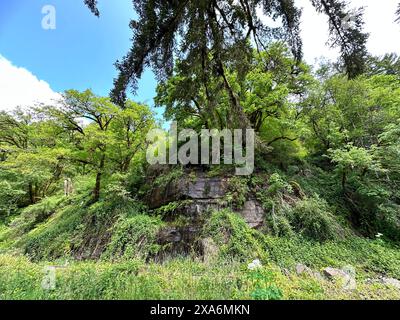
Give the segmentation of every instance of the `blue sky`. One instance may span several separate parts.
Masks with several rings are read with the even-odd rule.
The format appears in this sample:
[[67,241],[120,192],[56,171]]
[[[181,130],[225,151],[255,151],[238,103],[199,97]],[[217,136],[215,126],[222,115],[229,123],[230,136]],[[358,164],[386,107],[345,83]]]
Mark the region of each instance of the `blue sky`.
[[[0,0],[0,54],[14,65],[25,68],[38,78],[48,83],[54,91],[60,92],[71,88],[81,90],[90,88],[100,95],[108,95],[116,73],[114,62],[124,56],[130,47],[130,40],[132,33],[129,27],[130,20],[134,15],[132,0],[100,1],[101,18],[97,18],[85,7],[82,0]],[[152,104],[152,99],[155,94],[155,81],[151,72],[147,71],[140,82],[140,87],[135,100]],[[54,5],[56,12],[56,30],[44,30],[41,23],[44,16],[41,11],[44,5]]]
[[[108,95],[116,75],[114,64],[117,59],[121,59],[130,48],[132,33],[128,26],[131,18],[135,15],[132,5],[132,0],[99,0],[100,18],[95,17],[84,5],[82,0],[0,0],[0,110],[9,110],[18,105],[28,105],[37,102],[43,102],[58,96],[57,93],[71,88],[81,90],[91,88],[98,95]],[[400,25],[394,23],[396,9],[399,0],[350,0],[352,7],[365,6],[366,31],[371,34],[368,44],[370,52],[377,55],[381,55],[387,52],[396,52],[400,55],[400,42],[393,39],[399,39]],[[311,64],[319,57],[323,56],[335,60],[338,52],[328,47],[326,41],[328,37],[326,17],[316,15],[309,0],[295,0],[297,5],[303,9],[302,24],[301,28],[304,45],[304,55],[307,62]],[[139,83],[139,89],[136,96],[129,96],[135,100],[153,105],[156,84],[152,72],[147,70]],[[42,29],[42,8],[46,5],[53,5],[56,10],[56,30],[46,30]],[[157,109],[158,116],[162,114],[162,109]]]

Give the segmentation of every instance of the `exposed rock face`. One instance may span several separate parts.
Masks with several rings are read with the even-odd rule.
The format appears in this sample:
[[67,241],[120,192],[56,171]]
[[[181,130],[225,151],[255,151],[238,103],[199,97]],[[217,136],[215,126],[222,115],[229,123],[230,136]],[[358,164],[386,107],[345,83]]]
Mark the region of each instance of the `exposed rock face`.
[[[194,179],[184,177],[176,181],[170,182],[167,186],[154,188],[147,200],[151,209],[156,209],[175,201],[186,200],[191,200],[191,202],[177,210],[177,214],[189,217],[196,221],[204,214],[213,210],[220,210],[228,206],[224,202],[224,198],[228,191],[229,182],[229,178],[211,178],[202,173],[197,172]],[[254,199],[248,199],[244,204],[243,208],[234,210],[242,216],[251,228],[258,228],[262,226],[264,221],[264,210],[259,202]]]
[[[163,206],[175,201],[184,200],[193,200],[183,207],[178,209],[178,214],[193,218],[193,220],[196,220],[205,213],[215,210],[219,210],[227,207],[223,200],[228,191],[229,178],[210,178],[200,174],[196,179],[192,180],[185,177],[170,183],[166,186],[153,189],[150,196],[147,201],[151,209],[155,209]],[[250,227],[255,228],[260,228],[263,224],[265,212],[259,202],[254,199],[248,199],[244,204],[243,208],[239,210],[233,210],[241,214]]]
[[198,251],[198,248],[195,247],[196,240],[201,230],[199,227],[192,225],[181,227],[168,227],[160,231],[158,235],[158,243],[165,248],[154,258],[157,260],[164,260],[164,256],[169,256],[186,255],[190,254],[192,250]]
[[[159,235],[159,243],[163,245],[170,244],[170,249],[168,254],[185,254],[194,248],[202,251],[205,259],[211,256],[210,249],[212,247],[208,241],[199,239],[203,224],[207,213],[214,210],[219,210],[229,207],[224,199],[229,190],[229,178],[223,177],[208,177],[202,172],[195,172],[195,177],[191,174],[171,182],[162,187],[155,187],[151,192],[147,200],[148,204],[151,209],[157,209],[170,203],[185,200],[191,200],[177,209],[169,216],[164,218],[172,224],[177,216],[186,217],[187,225],[183,227],[172,227],[162,230]],[[259,228],[263,226],[265,213],[260,203],[252,197],[246,200],[242,209],[236,209],[229,208],[241,215],[251,228]]]
[[183,190],[183,194],[192,199],[220,199],[224,197],[227,191],[228,179],[224,178],[210,178],[200,177],[195,181],[189,181],[186,186],[187,187]]
[[199,176],[195,181],[185,178],[180,179],[177,181],[173,181],[163,188],[154,188],[148,200],[150,208],[153,209],[158,208],[168,203],[184,199],[203,200],[213,200],[222,199],[225,195],[227,191],[228,179],[224,178],[213,178],[203,177]]

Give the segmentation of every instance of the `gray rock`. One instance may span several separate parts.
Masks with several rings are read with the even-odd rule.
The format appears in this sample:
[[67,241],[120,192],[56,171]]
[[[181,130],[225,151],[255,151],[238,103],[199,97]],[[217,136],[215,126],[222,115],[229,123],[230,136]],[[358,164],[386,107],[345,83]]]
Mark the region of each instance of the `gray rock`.
[[194,181],[186,177],[171,182],[165,186],[157,187],[154,188],[147,200],[148,205],[152,209],[158,208],[171,202],[172,202],[184,199],[201,200],[214,200],[223,198],[227,192],[228,182],[228,178],[213,178],[203,177],[199,176]]
[[227,191],[228,180],[224,178],[215,178],[199,177],[194,181],[190,181],[183,186],[181,186],[182,194],[187,197],[193,199],[220,199],[224,197]]
[[203,259],[205,263],[207,263],[211,262],[216,259],[218,255],[220,250],[219,249],[212,238],[205,238],[200,241],[203,253]]
[[318,280],[323,280],[323,275],[322,277],[321,273],[314,271],[305,265],[303,264],[297,264],[295,269],[298,276],[299,275],[305,274],[315,278]]
[[246,222],[251,228],[258,228],[264,225],[264,217],[265,213],[263,209],[259,203],[254,200],[250,200],[245,202],[243,209],[239,212]]
[[387,286],[391,286],[396,288],[399,289],[400,289],[400,281],[396,279],[392,278],[388,278],[384,277],[380,279],[379,278],[379,282]]
[[158,235],[158,239],[159,243],[163,244],[172,243],[176,243],[181,241],[182,239],[182,235],[180,231],[177,228],[171,227],[167,228],[166,228],[160,231]]
[[309,275],[313,275],[313,271],[308,267],[303,264],[297,264],[295,269],[298,276],[299,275],[305,274]]
[[337,269],[329,267],[323,270],[323,274],[328,280],[333,281],[338,281],[343,285],[343,289],[346,290],[355,290],[357,286],[355,275],[356,275],[355,270],[352,266],[347,266],[342,269]]
[[215,210],[219,210],[223,208],[223,206],[219,201],[212,199],[201,199],[197,200],[193,200],[192,202],[185,206],[181,208],[179,208],[177,213],[181,215],[193,218],[198,218],[207,213],[208,212]]
[[[194,221],[199,221],[202,215],[213,210],[220,210],[228,206],[223,200],[228,191],[229,178],[220,177],[214,178],[208,177],[201,173],[197,173],[195,179],[185,176],[164,186],[156,186],[152,191],[150,196],[145,200],[151,209],[156,209],[173,202],[184,200],[191,200],[188,204],[175,210],[175,214],[189,217]],[[264,217],[265,213],[262,207],[258,201],[254,199],[250,199],[244,203],[243,208],[237,211],[244,219],[251,228],[260,228],[264,223]]]

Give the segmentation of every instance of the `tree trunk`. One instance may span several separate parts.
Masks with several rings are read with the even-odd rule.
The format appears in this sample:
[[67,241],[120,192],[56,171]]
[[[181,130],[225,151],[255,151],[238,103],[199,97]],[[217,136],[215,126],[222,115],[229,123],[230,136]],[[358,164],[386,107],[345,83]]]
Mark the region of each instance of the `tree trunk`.
[[105,155],[103,154],[101,159],[99,167],[97,172],[96,179],[95,187],[93,191],[93,200],[94,202],[98,202],[100,198],[101,183],[102,175],[105,163]]
[[346,190],[347,174],[345,169],[342,174],[342,189],[344,193]]
[[35,196],[33,187],[32,183],[29,183],[28,187],[29,191],[30,204],[35,204]]

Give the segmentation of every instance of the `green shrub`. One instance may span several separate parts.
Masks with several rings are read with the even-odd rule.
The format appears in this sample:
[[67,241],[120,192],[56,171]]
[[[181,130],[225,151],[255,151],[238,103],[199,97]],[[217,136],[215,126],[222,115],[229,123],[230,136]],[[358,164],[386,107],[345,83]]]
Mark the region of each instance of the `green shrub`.
[[21,201],[26,192],[17,188],[8,181],[0,181],[0,219],[10,216],[13,213],[18,209],[18,205]]
[[247,198],[247,197],[249,190],[248,183],[248,179],[242,177],[238,177],[237,176],[230,178],[228,184],[228,191],[225,196],[225,200],[231,205],[235,208],[242,208]]
[[292,186],[281,177],[278,173],[275,173],[270,176],[269,180],[269,184],[268,193],[271,195],[276,195],[280,193],[286,192],[291,193],[292,191]]
[[145,215],[138,215],[133,217],[120,219],[120,221],[114,226],[113,235],[105,253],[103,254],[103,258],[112,260],[117,259],[145,258],[152,254],[157,253],[160,248],[156,241],[156,238],[159,231],[163,224],[160,218],[156,217],[152,217]]
[[167,172],[158,176],[153,182],[154,186],[160,187],[161,188],[165,187],[170,183],[177,180],[183,176],[184,172],[182,166],[176,166]]
[[[55,212],[49,219],[38,225],[34,229],[27,233],[22,235],[15,244],[16,247],[20,248],[34,260],[51,259],[56,259],[65,256],[76,256],[80,258],[98,258],[105,248],[111,236],[113,226],[118,219],[129,218],[142,213],[145,209],[142,204],[131,199],[116,195],[111,195],[96,203],[90,204],[86,198],[78,196],[69,200],[58,207]],[[39,203],[37,208],[42,208]]]
[[72,254],[71,253],[72,247],[77,238],[73,237],[79,233],[83,233],[84,227],[84,217],[87,209],[70,205],[59,210],[47,221],[39,225],[35,229],[24,235],[16,242],[15,246],[23,249],[24,253],[34,260],[51,259],[55,259]]
[[53,196],[45,199],[38,203],[30,206],[24,209],[18,217],[12,221],[11,225],[15,230],[17,234],[22,234],[30,231],[37,225],[45,221],[53,214],[59,209],[63,206],[63,202],[65,201],[65,197],[61,196]]
[[325,201],[316,196],[314,197],[305,199],[296,203],[291,212],[290,217],[290,223],[295,231],[304,236],[311,239],[321,241],[339,239],[343,237],[345,233],[344,230],[336,220],[336,219],[330,211],[329,207]]
[[377,216],[377,225],[378,231],[388,238],[396,241],[400,241],[400,206],[393,203],[388,204],[379,206]]
[[222,255],[239,258],[240,259],[261,258],[265,258],[265,252],[262,247],[263,236],[260,232],[250,228],[241,216],[228,210],[214,211],[204,227],[203,232],[204,237],[211,237],[220,248]]

